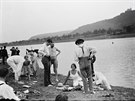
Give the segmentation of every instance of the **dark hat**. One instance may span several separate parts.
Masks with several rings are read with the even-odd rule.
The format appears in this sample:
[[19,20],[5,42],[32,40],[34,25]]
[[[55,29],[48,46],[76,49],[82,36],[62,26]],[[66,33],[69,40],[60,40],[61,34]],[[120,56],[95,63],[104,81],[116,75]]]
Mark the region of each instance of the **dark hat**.
[[49,43],[53,43],[52,39],[47,39],[48,44]]
[[83,39],[77,39],[75,42],[76,45],[82,44],[84,41]]

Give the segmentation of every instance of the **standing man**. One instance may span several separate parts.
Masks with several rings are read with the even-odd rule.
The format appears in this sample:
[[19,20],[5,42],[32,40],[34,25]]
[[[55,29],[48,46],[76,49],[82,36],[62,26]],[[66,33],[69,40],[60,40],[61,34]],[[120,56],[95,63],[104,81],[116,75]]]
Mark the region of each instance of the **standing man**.
[[[94,94],[93,87],[92,72],[91,63],[91,59],[96,52],[93,48],[89,47],[84,45],[84,40],[82,39],[77,39],[75,42],[75,43],[77,46],[76,50],[75,51],[75,61],[77,61],[79,65],[81,74],[82,76],[84,88],[84,93],[89,93]],[[88,88],[88,84],[89,86],[89,91]],[[88,82],[87,80],[88,78]]]
[[56,82],[60,81],[58,79],[58,71],[57,73],[58,66],[58,62],[57,57],[61,52],[59,49],[54,46],[54,44],[53,42],[49,48],[50,55],[51,61],[51,65],[53,65],[53,69],[56,77]]
[[51,63],[49,49],[50,45],[53,43],[51,39],[48,39],[42,46],[39,50],[38,53],[40,54],[38,55],[43,54],[42,62],[44,66],[44,85],[45,87],[53,85],[52,84],[50,78],[50,71],[51,73],[50,69]]
[[5,64],[5,60],[6,61],[8,57],[8,53],[5,45],[4,48],[2,51],[2,60],[3,64]]

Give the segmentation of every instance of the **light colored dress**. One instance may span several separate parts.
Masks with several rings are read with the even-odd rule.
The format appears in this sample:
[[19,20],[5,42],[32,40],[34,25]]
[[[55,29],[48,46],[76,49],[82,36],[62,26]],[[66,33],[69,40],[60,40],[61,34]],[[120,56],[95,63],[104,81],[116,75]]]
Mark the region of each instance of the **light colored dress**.
[[75,74],[71,74],[73,73],[70,71],[70,78],[73,79],[73,85],[74,87],[79,85],[83,86],[82,78],[80,77],[77,70],[76,69],[76,73]]

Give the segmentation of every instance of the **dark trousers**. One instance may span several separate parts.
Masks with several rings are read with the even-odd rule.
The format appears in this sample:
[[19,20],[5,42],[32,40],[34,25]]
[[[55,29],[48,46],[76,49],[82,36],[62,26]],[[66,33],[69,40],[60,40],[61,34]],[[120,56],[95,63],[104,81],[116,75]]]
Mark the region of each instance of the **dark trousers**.
[[91,60],[91,64],[92,74],[93,78],[95,76],[94,67],[94,63],[96,60],[96,59],[95,55],[94,55]]
[[91,63],[92,75],[93,76],[95,76],[94,67],[93,63]]
[[[93,87],[92,74],[91,61],[91,60],[88,59],[88,57],[82,57],[80,58],[79,59],[79,63],[80,71],[82,76],[84,87],[84,91],[87,92],[88,92],[88,88],[87,83],[89,85],[89,89],[92,93],[93,89]],[[88,78],[88,83],[87,81]]]
[[6,59],[7,58],[3,56],[2,59],[2,63],[5,64]]
[[50,58],[46,56],[45,55],[42,59],[42,62],[44,66],[44,86],[49,86],[47,85],[51,84],[50,75],[50,71],[51,73],[50,68],[51,64],[50,66],[51,62],[50,64]]

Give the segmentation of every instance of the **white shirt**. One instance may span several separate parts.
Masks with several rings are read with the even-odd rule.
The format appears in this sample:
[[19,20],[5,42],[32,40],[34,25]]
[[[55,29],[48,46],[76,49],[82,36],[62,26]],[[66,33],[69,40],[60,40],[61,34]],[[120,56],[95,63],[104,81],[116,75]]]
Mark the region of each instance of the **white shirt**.
[[16,96],[12,87],[8,85],[3,81],[0,81],[0,84],[3,84],[1,85],[0,86],[0,96],[4,98],[5,99],[13,99],[19,101],[21,100]]
[[38,52],[44,55],[49,56],[50,55],[49,52],[49,47],[45,44],[47,43],[43,43],[41,47]]
[[14,55],[10,57],[6,60],[8,61],[12,61],[16,64],[21,63],[19,62],[24,62],[25,60],[22,56],[16,55]]
[[81,57],[86,57],[90,55],[90,53],[91,51],[93,55],[94,54],[97,52],[92,48],[84,45],[83,47],[84,53],[82,52],[82,48],[78,46],[76,47],[74,56],[74,60],[77,61],[78,61],[78,58]]

